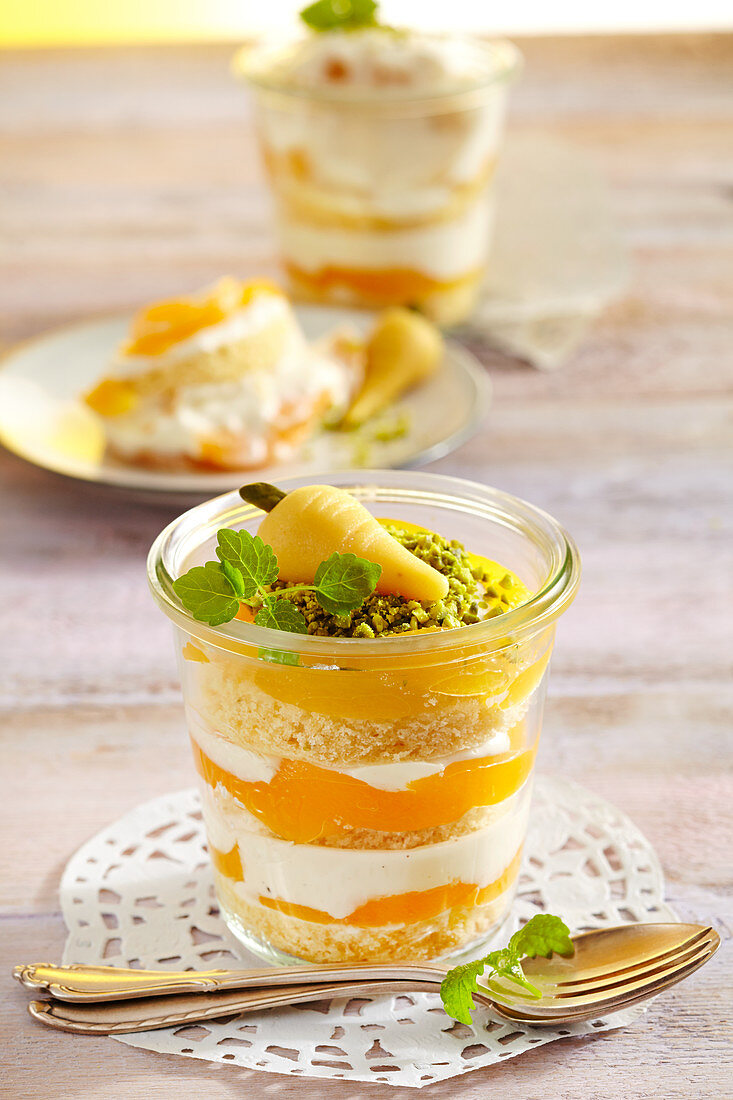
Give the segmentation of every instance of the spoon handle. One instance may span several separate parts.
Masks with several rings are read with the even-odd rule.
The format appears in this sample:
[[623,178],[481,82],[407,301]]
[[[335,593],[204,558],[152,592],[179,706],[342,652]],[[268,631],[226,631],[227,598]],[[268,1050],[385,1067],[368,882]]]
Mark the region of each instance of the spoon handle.
[[47,992],[60,1001],[93,1003],[156,996],[215,993],[225,990],[237,990],[359,980],[423,980],[440,983],[447,970],[437,966],[404,964],[394,965],[298,965],[276,968],[263,967],[255,969],[192,971],[159,971],[76,964],[61,966],[50,964],[23,964],[14,968],[13,975],[25,988]]
[[339,997],[377,996],[386,993],[414,991],[438,992],[437,982],[367,980],[338,983],[303,984],[277,988],[248,990],[231,990],[218,993],[199,993],[170,996],[162,1000],[150,998],[121,1003],[93,1004],[71,1004],[55,1001],[31,1001],[28,1007],[31,1016],[48,1026],[61,1030],[89,1034],[117,1034],[151,1030],[304,1002]]

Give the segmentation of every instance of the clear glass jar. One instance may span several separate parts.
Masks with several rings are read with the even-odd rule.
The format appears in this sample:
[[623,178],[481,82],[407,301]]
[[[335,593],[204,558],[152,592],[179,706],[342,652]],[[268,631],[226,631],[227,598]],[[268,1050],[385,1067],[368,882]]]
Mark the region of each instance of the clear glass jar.
[[519,52],[506,41],[487,42],[459,35],[419,36],[448,51],[461,77],[418,92],[399,86],[360,89],[341,84],[294,87],[287,84],[288,60],[303,42],[269,43],[243,49],[235,62],[235,70],[254,90],[255,116],[264,162],[273,192],[281,253],[293,294],[307,300],[368,308],[400,304],[418,307],[440,325],[463,321],[473,309],[485,272],[494,217],[493,176],[501,143],[507,86],[519,67]]
[[[192,619],[175,596],[171,581],[192,566],[213,558],[217,528],[226,526],[256,531],[263,514],[232,492],[191,509],[164,530],[151,549],[148,566],[152,594],[174,625],[184,698],[219,901],[227,925],[246,947],[273,961],[354,961],[439,958],[455,954],[492,935],[509,910],[519,870],[555,622],[575,596],[580,566],[574,543],[551,517],[514,497],[469,481],[413,472],[363,471],[326,475],[322,480],[349,490],[376,516],[417,525],[463,543],[467,550],[502,563],[535,593],[523,606],[467,627],[366,640],[299,635],[265,629],[237,620],[215,629]],[[285,490],[318,481],[311,478],[283,482]]]

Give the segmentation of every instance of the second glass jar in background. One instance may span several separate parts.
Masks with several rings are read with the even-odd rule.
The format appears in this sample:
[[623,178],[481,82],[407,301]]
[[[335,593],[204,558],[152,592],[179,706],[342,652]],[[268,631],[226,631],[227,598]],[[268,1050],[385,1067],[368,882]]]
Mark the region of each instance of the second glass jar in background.
[[368,308],[399,304],[418,307],[440,325],[463,321],[473,309],[485,274],[493,220],[493,176],[501,142],[507,86],[518,68],[519,52],[507,42],[485,42],[457,36],[432,36],[461,58],[472,77],[451,88],[414,91],[398,88],[353,90],[319,86],[306,88],[283,86],[280,74],[287,69],[288,45],[264,45],[242,51],[235,66],[254,90],[257,126],[264,159],[273,192],[282,257],[294,295],[305,299]]

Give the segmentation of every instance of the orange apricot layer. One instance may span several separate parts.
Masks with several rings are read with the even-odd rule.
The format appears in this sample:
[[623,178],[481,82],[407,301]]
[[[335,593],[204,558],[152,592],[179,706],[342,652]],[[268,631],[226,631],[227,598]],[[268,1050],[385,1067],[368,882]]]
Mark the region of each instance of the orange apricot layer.
[[[250,678],[265,695],[301,710],[339,719],[361,719],[367,714],[374,722],[395,721],[415,715],[416,709],[424,709],[426,696],[436,694],[448,700],[478,698],[490,705],[494,702],[503,711],[527,701],[540,684],[550,659],[554,628],[549,628],[519,646],[507,644],[514,651],[510,659],[501,649],[495,654],[478,653],[475,644],[463,643],[463,631],[455,630],[456,644],[439,663],[431,653],[417,653],[408,660],[398,662],[394,672],[379,658],[341,656],[339,671],[312,667],[308,664],[286,665],[257,660],[250,665],[242,663],[240,676]],[[509,598],[510,609],[528,600],[531,591],[501,564],[476,554],[470,554],[471,563],[481,567],[490,583],[502,589]],[[425,533],[428,529],[406,522],[380,517],[379,522],[386,525],[400,525],[406,532]],[[202,662],[208,659],[200,649],[189,642],[183,649],[184,659]],[[254,622],[254,611],[242,603],[236,617],[245,622]],[[242,642],[239,648],[243,655],[257,657],[257,649]],[[501,581],[508,573],[513,584],[506,590]]]
[[535,748],[494,757],[472,758],[451,763],[441,772],[412,781],[402,790],[383,790],[351,776],[303,761],[283,759],[270,782],[243,780],[222,768],[209,758],[192,738],[195,765],[204,782],[213,789],[220,785],[279,838],[308,844],[322,837],[344,834],[351,828],[391,832],[407,832],[436,827],[458,821],[471,809],[500,803],[518,791],[529,775],[534,761]]
[[239,849],[236,843],[228,852],[224,852],[209,843],[208,847],[213,866],[220,873],[235,882],[243,881],[244,874]]
[[[366,928],[407,924],[432,918],[454,907],[477,907],[488,903],[503,894],[513,882],[518,872],[521,860],[521,847],[509,865],[496,880],[484,887],[459,881],[447,883],[424,891],[413,891],[370,899],[343,918],[335,918],[325,911],[289,902],[282,899],[261,896],[257,899],[262,906],[301,920],[322,924],[338,924]],[[233,881],[242,881],[242,878],[226,872],[223,867],[233,853],[217,853],[211,848],[214,866]]]
[[108,417],[122,416],[132,411],[138,403],[139,399],[135,386],[131,381],[123,379],[106,378],[99,382],[84,398],[87,405],[101,416]]
[[234,279],[225,278],[219,281],[208,295],[170,300],[155,303],[137,313],[133,322],[130,339],[123,352],[128,355],[154,356],[162,354],[175,344],[193,335],[202,329],[220,322],[236,310],[245,307],[257,293],[281,294],[280,288],[268,280],[254,280],[242,283]]
[[482,271],[472,270],[456,278],[445,280],[436,279],[412,268],[394,267],[379,269],[360,269],[328,264],[315,271],[307,271],[289,260],[286,265],[289,276],[300,285],[317,294],[325,294],[335,289],[346,288],[362,298],[376,304],[412,303],[437,292],[447,292],[476,281],[481,277]]
[[[549,638],[545,651],[532,666],[522,670],[502,657],[480,657],[439,665],[431,654],[426,654],[422,665],[417,654],[409,664],[396,662],[394,671],[386,667],[369,668],[369,658],[344,658],[338,672],[301,665],[289,666],[259,661],[251,674],[255,684],[265,695],[301,710],[347,720],[362,719],[368,715],[374,722],[393,721],[411,717],[432,704],[425,698],[437,693],[447,700],[476,698],[488,705],[497,697],[497,706],[504,711],[525,701],[540,683],[550,657]],[[456,644],[456,657],[460,656],[460,646]]]

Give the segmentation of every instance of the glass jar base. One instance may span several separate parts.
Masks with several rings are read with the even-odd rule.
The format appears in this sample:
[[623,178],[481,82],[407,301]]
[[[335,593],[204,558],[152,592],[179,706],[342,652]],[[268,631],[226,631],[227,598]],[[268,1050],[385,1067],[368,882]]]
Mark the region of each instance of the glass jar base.
[[230,932],[242,947],[252,954],[269,964],[275,966],[301,965],[308,961],[288,953],[276,947],[269,942],[248,930],[239,917],[224,906],[219,900],[220,914]]
[[[247,951],[273,966],[303,965],[313,961],[289,953],[277,947],[249,930],[237,915],[220,903],[220,913],[228,929],[242,947]],[[498,921],[477,938],[452,951],[427,960],[414,960],[456,965],[479,957],[494,947],[511,915],[508,910]]]

